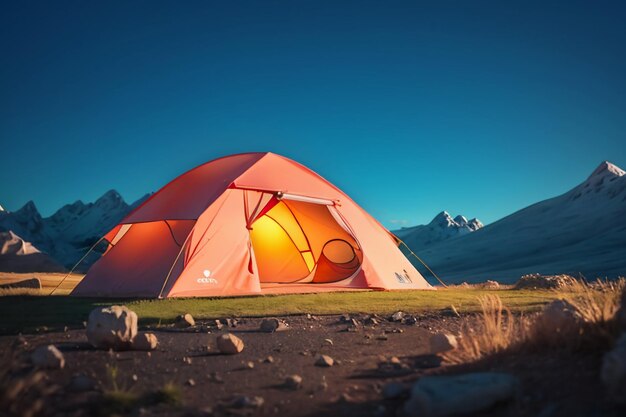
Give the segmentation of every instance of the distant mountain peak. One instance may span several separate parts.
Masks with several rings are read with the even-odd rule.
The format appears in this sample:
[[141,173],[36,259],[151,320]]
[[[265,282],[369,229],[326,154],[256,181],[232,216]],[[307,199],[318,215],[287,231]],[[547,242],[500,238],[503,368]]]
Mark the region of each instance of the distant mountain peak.
[[625,176],[626,172],[614,164],[608,161],[603,161],[592,173],[589,177],[589,179],[600,176],[602,177],[609,176],[614,177],[618,177]]
[[447,227],[455,223],[454,219],[453,219],[447,211],[442,211],[434,217],[432,221],[431,220],[430,225],[439,225],[445,227]]
[[41,220],[41,216],[34,202],[30,200],[19,209],[13,213],[15,217],[22,219],[36,219]]

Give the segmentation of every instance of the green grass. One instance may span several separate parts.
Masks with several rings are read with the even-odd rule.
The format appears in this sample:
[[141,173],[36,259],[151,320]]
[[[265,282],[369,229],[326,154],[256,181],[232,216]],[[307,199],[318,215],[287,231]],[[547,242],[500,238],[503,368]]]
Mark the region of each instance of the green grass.
[[370,313],[388,314],[399,310],[411,313],[440,310],[453,305],[461,312],[480,312],[478,297],[488,294],[498,294],[505,305],[513,311],[532,311],[540,309],[543,304],[557,297],[553,291],[527,290],[493,290],[452,288],[433,291],[401,291],[391,292],[375,291],[280,295],[270,295],[250,297],[169,299],[161,300],[129,300],[93,299],[62,296],[40,296],[12,295],[0,297],[0,334],[34,331],[45,326],[50,329],[81,326],[92,309],[98,306],[117,304],[125,304],[139,315],[141,325],[172,322],[179,314],[190,313],[197,319],[229,317],[249,317],[275,315],[313,314]]

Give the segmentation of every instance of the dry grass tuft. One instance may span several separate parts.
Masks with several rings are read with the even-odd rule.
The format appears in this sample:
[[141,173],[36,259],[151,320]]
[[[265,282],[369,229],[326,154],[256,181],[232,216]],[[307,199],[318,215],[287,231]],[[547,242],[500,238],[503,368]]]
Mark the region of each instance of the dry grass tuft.
[[23,296],[21,295],[33,296],[46,295],[40,289],[32,288],[0,288],[0,297],[5,296]]
[[622,278],[614,281],[600,280],[589,284],[585,282],[573,280],[555,291],[556,298],[565,300],[571,309],[568,314],[572,314],[575,319],[568,321],[569,325],[558,329],[554,329],[554,319],[546,320],[540,315],[531,320],[527,317],[513,315],[509,309],[504,306],[501,299],[495,295],[487,295],[478,298],[482,311],[478,321],[473,325],[467,320],[462,328],[457,349],[447,352],[443,355],[445,360],[451,363],[463,363],[475,361],[483,357],[511,349],[533,349],[558,348],[571,350],[580,349],[605,349],[613,342],[618,333],[618,327],[616,323],[616,314],[620,308],[622,293],[626,285],[626,280]]
[[499,296],[495,295],[487,295],[478,298],[482,310],[478,324],[473,326],[467,322],[463,325],[458,342],[458,349],[444,353],[444,359],[451,363],[461,363],[475,361],[487,355],[495,354],[525,340],[528,333],[528,322],[523,316],[515,317],[509,309],[504,306]]
[[564,299],[571,303],[582,317],[584,322],[605,325],[611,322],[614,318],[616,313],[619,310],[621,294],[626,284],[624,277],[613,281],[605,280],[598,280],[589,284],[582,281],[573,281],[556,292]]

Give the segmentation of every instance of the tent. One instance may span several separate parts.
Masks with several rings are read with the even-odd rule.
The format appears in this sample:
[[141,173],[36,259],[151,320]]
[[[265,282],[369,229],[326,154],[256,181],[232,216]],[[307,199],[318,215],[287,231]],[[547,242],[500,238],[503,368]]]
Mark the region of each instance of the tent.
[[72,294],[78,296],[187,297],[335,291],[350,289],[423,289],[431,287],[401,252],[393,235],[336,187],[311,170],[287,158],[271,153],[244,153],[220,158],[201,165],[179,176],[161,189],[128,215],[102,239],[108,245],[103,255],[89,270]]

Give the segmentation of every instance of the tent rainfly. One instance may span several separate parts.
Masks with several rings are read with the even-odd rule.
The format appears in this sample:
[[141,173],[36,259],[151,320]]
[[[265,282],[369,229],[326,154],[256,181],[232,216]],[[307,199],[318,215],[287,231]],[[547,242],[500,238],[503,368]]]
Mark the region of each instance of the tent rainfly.
[[423,289],[432,288],[401,252],[393,235],[340,190],[311,170],[287,158],[271,153],[246,153],[219,158],[199,166],[174,179],[128,215],[102,239],[109,245],[102,257],[95,263],[71,294],[77,296],[184,297],[313,292],[365,289]]

